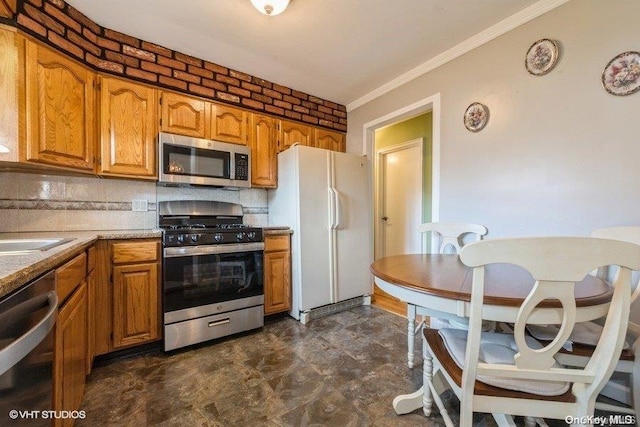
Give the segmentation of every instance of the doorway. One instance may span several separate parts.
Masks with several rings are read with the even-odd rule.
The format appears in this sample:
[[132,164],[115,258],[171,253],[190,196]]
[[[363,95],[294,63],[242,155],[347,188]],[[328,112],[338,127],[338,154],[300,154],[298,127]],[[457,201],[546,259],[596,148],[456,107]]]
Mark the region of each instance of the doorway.
[[412,253],[419,253],[421,249],[421,239],[416,230],[422,222],[423,168],[423,138],[419,138],[384,148],[376,149],[376,164],[378,187],[380,191],[378,201],[379,220],[376,224],[378,229],[376,234],[380,243],[378,252],[380,257]]
[[[412,232],[415,241],[411,241],[406,233],[402,243],[391,243],[388,250],[381,224],[384,216],[391,220],[391,215],[383,215],[383,204],[395,203],[384,199],[385,188],[379,177],[384,162],[381,158],[378,162],[378,154],[385,155],[393,151],[384,151],[390,147],[379,138],[385,131],[402,122],[414,119],[426,113],[430,115],[430,130],[422,142],[422,152],[417,158],[422,160],[421,189],[419,208],[418,221],[413,214],[413,222],[419,223],[439,220],[440,131],[440,94],[436,94],[371,121],[363,125],[363,153],[373,159],[373,190],[372,194],[373,218],[373,248],[374,259],[378,259],[385,255],[391,255],[391,251],[421,252],[423,247],[421,237],[417,231]],[[382,308],[406,316],[406,304],[385,294],[374,286],[373,302]],[[391,145],[410,145],[416,138],[405,133],[403,138],[396,139]],[[406,227],[416,229],[417,225],[412,225],[407,222]],[[404,211],[417,210],[414,205]],[[401,162],[405,162],[409,160],[395,159]],[[396,154],[400,155],[403,150],[399,150]],[[396,203],[401,209],[403,204]],[[392,165],[386,165],[387,170]]]

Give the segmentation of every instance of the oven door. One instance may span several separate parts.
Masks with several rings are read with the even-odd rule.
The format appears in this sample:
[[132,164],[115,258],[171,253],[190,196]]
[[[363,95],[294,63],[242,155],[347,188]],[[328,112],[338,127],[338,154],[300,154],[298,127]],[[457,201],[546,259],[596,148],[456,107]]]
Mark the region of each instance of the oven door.
[[163,312],[167,313],[232,301],[251,299],[263,301],[263,257],[264,243],[216,245],[164,248],[163,281]]

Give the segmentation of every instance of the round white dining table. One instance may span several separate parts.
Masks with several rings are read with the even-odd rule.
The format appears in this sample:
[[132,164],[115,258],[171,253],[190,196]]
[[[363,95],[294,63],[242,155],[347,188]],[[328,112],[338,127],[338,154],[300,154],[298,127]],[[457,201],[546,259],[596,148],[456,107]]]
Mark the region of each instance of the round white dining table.
[[[463,264],[456,254],[408,254],[381,258],[371,264],[370,270],[374,277],[375,284],[383,291],[411,305],[423,307],[431,316],[456,321],[469,317],[473,269]],[[535,282],[532,276],[523,268],[509,264],[493,264],[485,267],[485,289],[483,318],[489,321],[500,321],[515,316],[521,304],[531,290]],[[576,310],[576,322],[589,321],[606,315],[612,294],[612,290],[608,283],[592,275],[587,275],[583,281],[575,288]],[[423,386],[414,393],[397,396],[392,403],[397,414],[409,413],[422,406],[425,414],[430,416],[432,400],[429,388]],[[528,320],[529,323],[547,324],[562,324],[562,308],[557,300],[545,300],[539,304],[537,309]],[[423,365],[424,376],[430,378],[432,366],[429,362]],[[412,321],[409,321],[409,333],[412,333]]]

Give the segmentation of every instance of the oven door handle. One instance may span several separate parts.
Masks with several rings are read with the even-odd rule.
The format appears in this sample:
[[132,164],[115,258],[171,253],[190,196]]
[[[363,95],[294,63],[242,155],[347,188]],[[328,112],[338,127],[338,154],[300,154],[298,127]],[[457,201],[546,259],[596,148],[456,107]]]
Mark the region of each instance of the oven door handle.
[[202,255],[223,254],[238,253],[264,250],[264,242],[255,242],[253,243],[235,244],[213,245],[192,246],[182,247],[169,247],[164,249],[164,257],[169,258],[176,257],[195,256]]

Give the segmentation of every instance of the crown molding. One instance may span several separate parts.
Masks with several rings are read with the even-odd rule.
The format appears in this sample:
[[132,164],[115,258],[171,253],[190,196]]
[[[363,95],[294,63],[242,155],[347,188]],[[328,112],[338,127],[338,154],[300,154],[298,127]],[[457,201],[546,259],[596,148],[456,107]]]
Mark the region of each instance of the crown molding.
[[474,49],[544,14],[566,3],[571,0],[541,0],[536,3],[505,19],[427,61],[381,86],[358,99],[346,105],[347,112],[352,111],[373,100],[401,86]]

